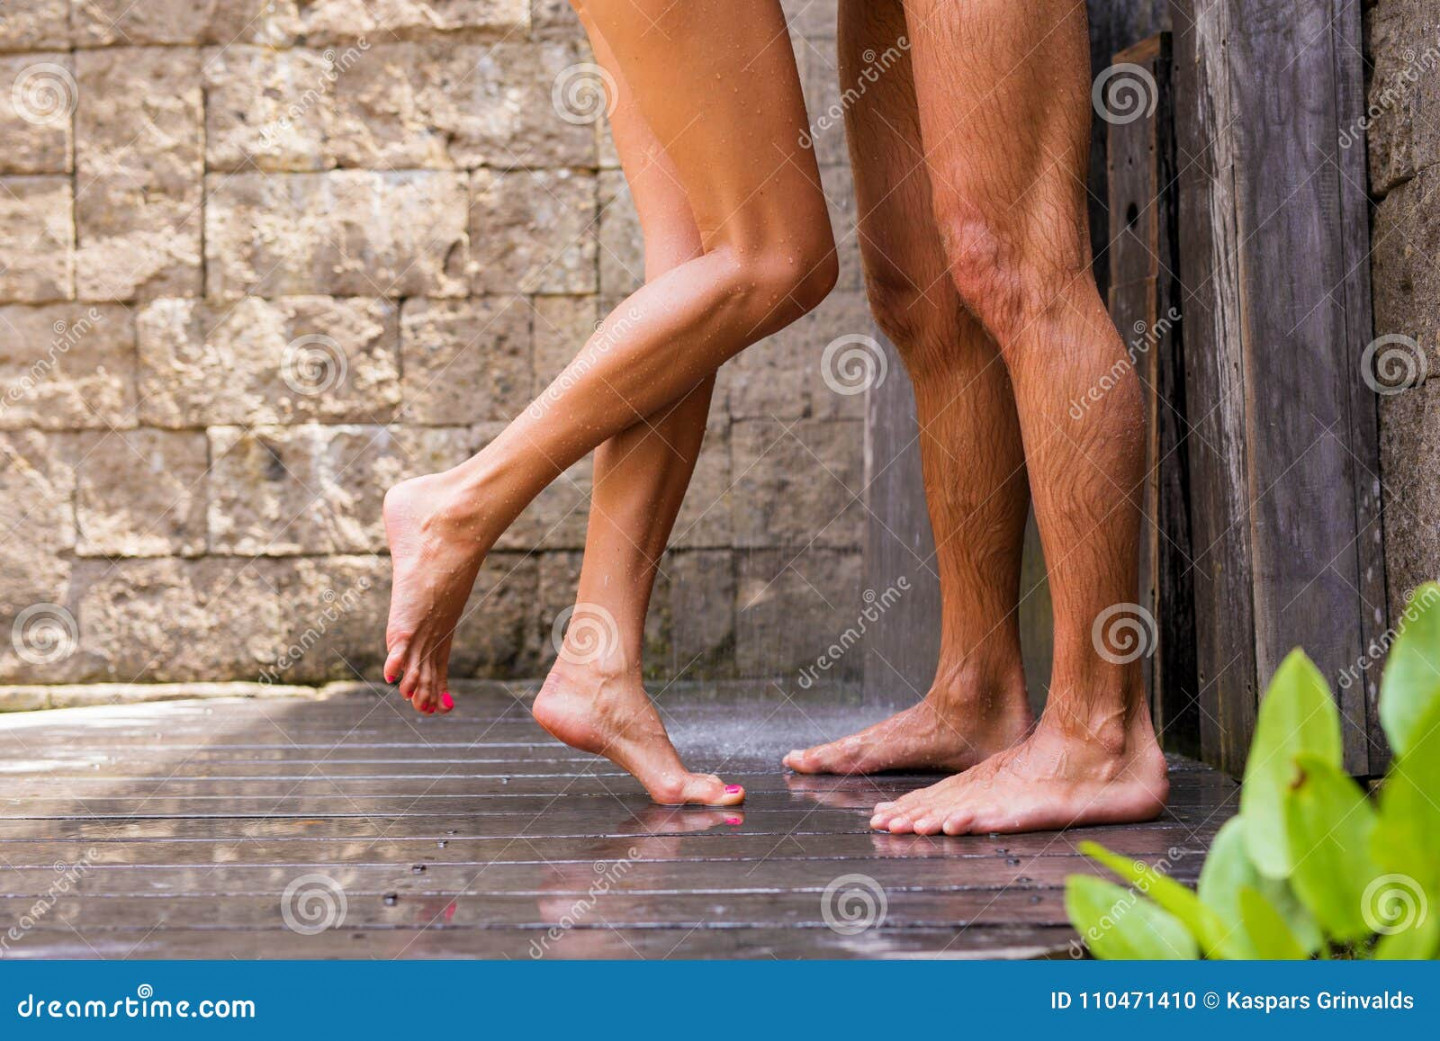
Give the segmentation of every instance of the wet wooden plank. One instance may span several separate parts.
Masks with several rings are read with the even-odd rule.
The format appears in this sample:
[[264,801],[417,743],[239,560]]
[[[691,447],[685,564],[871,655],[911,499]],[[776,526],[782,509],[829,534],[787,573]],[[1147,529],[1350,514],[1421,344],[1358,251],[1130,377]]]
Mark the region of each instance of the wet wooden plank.
[[[530,719],[494,698],[466,723],[471,731],[508,727],[506,744],[479,742],[440,719],[423,721],[446,741],[415,741],[411,722],[395,713],[373,716],[359,742],[337,723],[364,712],[374,699],[361,696],[332,702],[142,706],[119,712],[0,719],[0,742],[9,741],[0,795],[0,914],[12,915],[59,896],[10,956],[530,957],[530,942],[585,905],[583,927],[563,932],[560,957],[839,957],[1036,956],[1068,940],[1060,887],[1071,872],[1097,870],[1077,855],[1078,842],[1091,838],[1130,855],[1170,863],[1178,878],[1193,878],[1210,837],[1232,810],[1236,786],[1219,775],[1176,761],[1174,806],[1152,824],[1022,836],[917,837],[874,834],[866,825],[873,802],[933,781],[934,777],[800,778],[782,772],[772,746],[741,735],[732,773],[752,791],[746,806],[733,811],[654,807],[632,780],[598,758],[579,756],[541,736]],[[287,930],[279,910],[284,890],[295,878],[323,873],[345,890],[346,927],[308,938]],[[826,929],[820,902],[827,884],[846,874],[867,876],[883,889],[891,911],[881,927],[854,938]],[[676,704],[672,713],[695,753],[722,761],[730,752],[707,728],[727,710]],[[809,727],[849,727],[854,718],[822,712]],[[796,726],[794,713],[768,738],[787,748]],[[60,890],[55,865],[70,865],[73,878]],[[591,905],[591,886],[608,876],[604,897]]]
[[285,959],[582,958],[615,960],[686,958],[802,959],[901,958],[1026,958],[1065,956],[1075,934],[1065,926],[974,926],[962,930],[885,927],[846,937],[826,929],[737,928],[696,930],[652,929],[572,929],[551,940],[540,930],[460,929],[392,929],[368,931],[340,928],[306,936],[287,931],[227,931],[162,929],[149,933],[98,933],[82,939],[67,931],[32,934],[0,956],[14,958],[190,958]]
[[[834,876],[825,876],[821,887],[805,892],[638,894],[609,890],[593,901],[587,924],[675,930],[770,926],[803,929],[826,929],[822,886]],[[151,897],[61,897],[36,924],[35,931],[79,929],[84,936],[115,931],[141,933],[154,928],[285,930],[280,896],[192,896],[167,893]],[[345,925],[356,928],[544,929],[576,915],[577,898],[589,900],[587,894],[559,889],[550,895],[424,895],[365,893],[347,895]],[[887,891],[888,923],[894,927],[960,928],[971,925],[1065,925],[1067,920],[1060,889],[1011,887],[1007,889]],[[30,911],[34,898],[0,898],[0,916],[11,921]]]
[[[830,858],[762,858],[750,861],[673,860],[655,863],[638,858],[638,847],[597,851],[595,859],[549,863],[446,865],[418,859],[410,863],[345,863],[327,867],[324,874],[351,895],[378,894],[506,896],[584,895],[603,877],[612,893],[659,895],[822,892],[831,880],[851,872],[852,861]],[[86,865],[68,889],[77,898],[178,895],[223,897],[281,895],[292,881],[315,870],[313,863],[282,865],[219,865],[126,867]],[[871,859],[864,873],[887,890],[908,892],[1062,888],[1070,875],[1106,873],[1078,854],[1047,857],[928,858],[916,861]],[[0,898],[41,898],[55,886],[57,872],[52,868],[6,870],[0,877]],[[1172,864],[1171,876],[1194,883],[1199,873],[1199,856]]]
[[592,863],[605,850],[596,843],[617,842],[647,862],[686,861],[738,862],[773,859],[842,860],[946,859],[961,862],[973,858],[1016,857],[1074,857],[1082,841],[1095,841],[1121,854],[1153,860],[1191,856],[1204,848],[1214,828],[1163,827],[1079,829],[1047,836],[1042,843],[1029,838],[1013,847],[996,844],[1010,839],[897,836],[867,832],[759,834],[709,824],[710,832],[633,835],[609,839],[567,836],[445,839],[377,837],[334,838],[322,836],[207,838],[109,838],[86,840],[10,839],[0,849],[8,869],[54,869],[56,864],[134,867],[230,864],[296,866],[321,863],[355,863],[383,859],[390,862],[463,865]]

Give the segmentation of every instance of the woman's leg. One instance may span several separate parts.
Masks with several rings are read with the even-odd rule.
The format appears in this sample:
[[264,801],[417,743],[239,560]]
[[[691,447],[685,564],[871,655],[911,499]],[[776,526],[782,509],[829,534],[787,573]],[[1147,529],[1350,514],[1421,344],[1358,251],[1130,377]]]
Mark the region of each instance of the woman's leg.
[[[686,771],[641,681],[644,625],[655,576],[691,477],[703,441],[714,384],[712,375],[674,406],[616,435],[596,449],[593,489],[585,553],[572,620],[591,637],[580,650],[564,646],[535,704],[533,713],[545,729],[569,745],[606,756],[639,779],[657,803],[737,804],[744,791],[713,776]],[[597,61],[610,72],[616,92],[610,121],[615,143],[638,214],[645,244],[645,276],[648,282],[703,254],[699,231],[673,164],[641,115],[601,32],[590,26]]]
[[963,770],[1023,739],[1032,721],[1025,688],[1016,606],[1029,493],[1013,388],[994,341],[965,306],[949,277],[943,244],[933,218],[933,191],[925,166],[906,20],[901,0],[845,0],[840,7],[839,39],[841,90],[860,84],[882,55],[886,66],[846,114],[857,195],[860,242],[872,312],[902,356],[915,390],[926,497],[935,537],[942,605],[940,657],[934,682],[921,703],[854,735],[785,757],[785,764],[800,773],[862,773],[902,769]]
[[584,14],[609,43],[641,113],[673,163],[699,229],[703,253],[644,286],[612,312],[572,363],[531,406],[477,456],[452,470],[399,484],[386,496],[385,517],[394,571],[386,672],[421,711],[433,713],[445,688],[447,651],[485,552],[535,495],[577,459],[635,423],[681,400],[735,353],[790,323],[821,302],[837,278],[833,239],[814,155],[805,144],[805,111],[785,21],[776,0],[587,0]]

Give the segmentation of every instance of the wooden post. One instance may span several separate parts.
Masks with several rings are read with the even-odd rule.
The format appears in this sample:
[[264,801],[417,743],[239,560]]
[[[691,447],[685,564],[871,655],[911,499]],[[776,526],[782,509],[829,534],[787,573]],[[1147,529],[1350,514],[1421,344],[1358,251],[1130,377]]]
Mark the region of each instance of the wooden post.
[[1156,724],[1166,748],[1192,756],[1200,753],[1200,718],[1195,654],[1186,407],[1182,353],[1183,313],[1180,295],[1171,76],[1171,37],[1162,33],[1114,56],[1115,65],[1135,66],[1138,71],[1125,74],[1142,99],[1154,100],[1153,109],[1137,106],[1131,117],[1110,122],[1108,147],[1110,311],[1128,346],[1129,360],[1143,387],[1146,418],[1146,475],[1141,553],[1141,604],[1157,622],[1154,652],[1145,659],[1147,683]]
[[1184,324],[1202,747],[1206,759],[1234,773],[1242,770],[1261,689],[1290,649],[1303,646],[1339,690],[1347,767],[1359,775],[1379,769],[1385,754],[1374,742],[1373,698],[1357,685],[1340,689],[1336,679],[1385,628],[1386,603],[1380,534],[1377,405],[1361,378],[1361,356],[1371,336],[1364,148],[1342,148],[1341,133],[1362,125],[1361,0],[1175,0],[1175,71]]

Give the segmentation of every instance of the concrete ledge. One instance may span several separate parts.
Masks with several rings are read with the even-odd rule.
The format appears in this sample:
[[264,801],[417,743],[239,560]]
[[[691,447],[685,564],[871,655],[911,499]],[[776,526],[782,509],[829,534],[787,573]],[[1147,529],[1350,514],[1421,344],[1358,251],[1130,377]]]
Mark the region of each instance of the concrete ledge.
[[[315,700],[368,693],[377,696],[393,695],[393,686],[357,681],[328,683],[322,686],[274,685],[251,682],[127,684],[16,685],[0,686],[0,713],[180,700],[228,698],[299,698]],[[647,683],[650,694],[663,700],[728,705],[790,701],[855,707],[861,704],[859,685],[831,683],[800,692],[777,681],[733,680],[729,681],[686,681],[668,684]],[[542,680],[503,681],[459,680],[451,682],[451,689],[459,696],[482,694],[505,694],[524,702],[532,700]]]
[[124,684],[98,684],[15,686],[0,687],[0,712],[10,712],[188,699],[305,697],[316,698],[325,696],[323,688],[303,686],[283,686],[241,682],[228,683]]

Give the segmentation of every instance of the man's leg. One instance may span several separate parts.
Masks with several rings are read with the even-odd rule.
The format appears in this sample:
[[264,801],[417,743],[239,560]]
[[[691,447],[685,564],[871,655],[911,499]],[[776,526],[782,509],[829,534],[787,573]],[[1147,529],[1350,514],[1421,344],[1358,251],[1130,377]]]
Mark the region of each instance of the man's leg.
[[[1024,743],[940,784],[878,807],[872,825],[897,833],[1020,831],[1152,819],[1163,807],[1168,791],[1165,762],[1154,735],[1138,663],[1110,653],[1092,632],[1108,608],[1134,602],[1138,594],[1139,487],[1143,468],[1141,390],[1092,278],[1085,203],[1091,105],[1085,5],[1079,0],[907,0],[921,124],[937,219],[953,282],[965,303],[995,339],[1013,381],[1036,511],[1049,569],[1055,613],[1055,659],[1048,705],[1034,733]],[[1073,419],[1068,403],[1111,381],[1114,385],[1101,403]]]
[[944,249],[933,219],[932,191],[924,162],[905,17],[900,0],[846,0],[840,7],[841,88],[865,81],[867,71],[883,61],[884,70],[846,112],[858,203],[860,241],[872,309],[878,322],[900,351],[915,387],[927,501],[934,531],[943,608],[940,664],[933,684],[922,703],[853,736],[785,757],[786,765],[802,773],[859,773],[899,769],[963,770],[1023,739],[1032,722],[1026,698],[1016,611],[1028,493],[1020,432],[1009,376],[989,335],[964,306],[950,278]]

